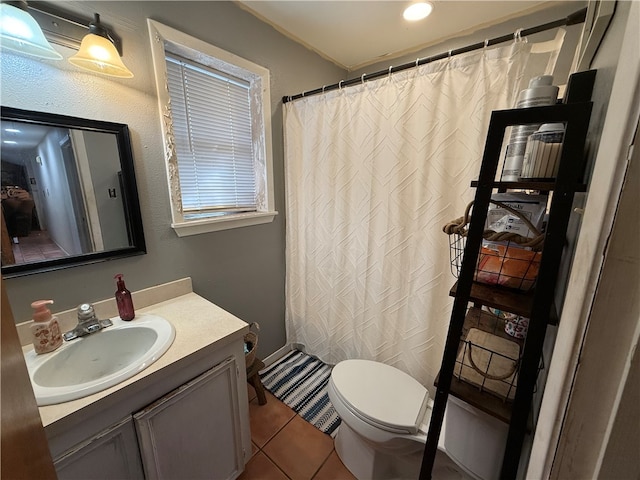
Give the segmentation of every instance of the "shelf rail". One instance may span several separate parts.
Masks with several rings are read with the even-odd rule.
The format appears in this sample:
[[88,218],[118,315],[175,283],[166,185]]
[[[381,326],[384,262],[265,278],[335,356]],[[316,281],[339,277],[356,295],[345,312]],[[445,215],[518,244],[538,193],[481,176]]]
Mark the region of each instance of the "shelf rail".
[[468,306],[487,213],[495,181],[505,131],[508,126],[525,124],[566,123],[565,134],[558,175],[552,189],[554,191],[537,282],[533,295],[528,332],[522,355],[517,388],[514,400],[500,479],[513,479],[517,476],[538,370],[538,363],[542,350],[548,319],[553,306],[553,294],[556,287],[558,271],[565,242],[566,229],[571,212],[574,193],[583,190],[584,149],[592,106],[590,99],[595,77],[595,70],[571,75],[565,103],[550,106],[496,111],[492,114],[483,156],[465,250],[455,296],[425,449],[419,479],[430,479],[455,366],[459,343]]

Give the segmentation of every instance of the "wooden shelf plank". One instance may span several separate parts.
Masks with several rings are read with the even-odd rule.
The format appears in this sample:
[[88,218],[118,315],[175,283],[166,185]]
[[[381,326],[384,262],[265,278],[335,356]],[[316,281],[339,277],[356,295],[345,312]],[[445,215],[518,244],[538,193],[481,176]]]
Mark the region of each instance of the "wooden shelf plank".
[[[482,284],[475,282],[472,285],[471,294],[469,300],[473,302],[516,314],[522,316],[529,317],[533,303],[533,290],[529,292],[521,292],[513,290],[509,290],[498,286]],[[457,281],[450,291],[450,296],[455,297],[457,289],[458,283]]]
[[[533,302],[534,291],[526,292],[522,292],[506,289],[502,287],[473,282],[470,300],[475,303],[498,309],[526,317],[529,317]],[[559,321],[559,316],[554,304],[548,318],[548,325],[558,325]],[[458,282],[456,282],[449,292],[450,296],[455,297],[457,289]]]
[[[556,183],[555,179],[550,179],[548,180],[537,180],[525,181],[509,182],[497,181],[491,182],[490,186],[497,189],[516,190],[521,190],[554,191]],[[572,190],[576,192],[587,192],[587,184],[575,184]],[[479,182],[475,180],[471,182],[471,187],[476,188],[479,186]]]
[[[451,380],[450,394],[464,401],[474,407],[508,424],[511,418],[512,404],[480,389],[480,388],[466,382],[460,380],[454,376]],[[436,387],[438,386],[439,374],[437,375],[434,383]]]

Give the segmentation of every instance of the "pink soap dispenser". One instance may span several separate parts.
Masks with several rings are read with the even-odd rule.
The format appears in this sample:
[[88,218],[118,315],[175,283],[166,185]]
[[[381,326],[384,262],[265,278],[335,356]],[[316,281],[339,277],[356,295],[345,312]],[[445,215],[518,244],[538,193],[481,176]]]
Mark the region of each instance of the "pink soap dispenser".
[[53,300],[39,300],[31,303],[31,307],[35,310],[33,314],[33,323],[30,328],[32,333],[34,349],[37,354],[42,354],[50,352],[56,349],[62,345],[63,340],[57,317],[53,316],[47,306],[54,303]]
[[118,274],[113,278],[117,279],[117,291],[115,292],[115,296],[120,318],[125,321],[129,321],[134,319],[135,315],[131,294],[125,285],[122,274]]

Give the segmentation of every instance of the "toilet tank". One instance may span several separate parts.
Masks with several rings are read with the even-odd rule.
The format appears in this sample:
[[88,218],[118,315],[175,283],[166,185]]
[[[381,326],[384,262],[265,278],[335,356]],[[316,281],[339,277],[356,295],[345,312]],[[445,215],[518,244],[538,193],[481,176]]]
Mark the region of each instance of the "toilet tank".
[[491,480],[499,478],[505,449],[508,431],[507,424],[475,408],[459,399],[449,394],[446,411],[446,428],[443,432],[444,436],[444,447],[447,455],[470,473],[482,480]]

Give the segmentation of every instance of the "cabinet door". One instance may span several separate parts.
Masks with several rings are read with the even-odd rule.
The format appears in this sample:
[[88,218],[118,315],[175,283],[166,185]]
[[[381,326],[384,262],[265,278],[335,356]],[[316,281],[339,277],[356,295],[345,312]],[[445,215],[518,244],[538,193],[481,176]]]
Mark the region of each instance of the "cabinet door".
[[115,425],[64,453],[54,461],[57,474],[59,480],[72,479],[88,480],[93,479],[140,479],[144,478],[135,431],[131,417],[128,417]]
[[237,368],[234,358],[229,358],[207,372],[155,402],[134,416],[146,479],[234,479],[244,469],[237,384]]

